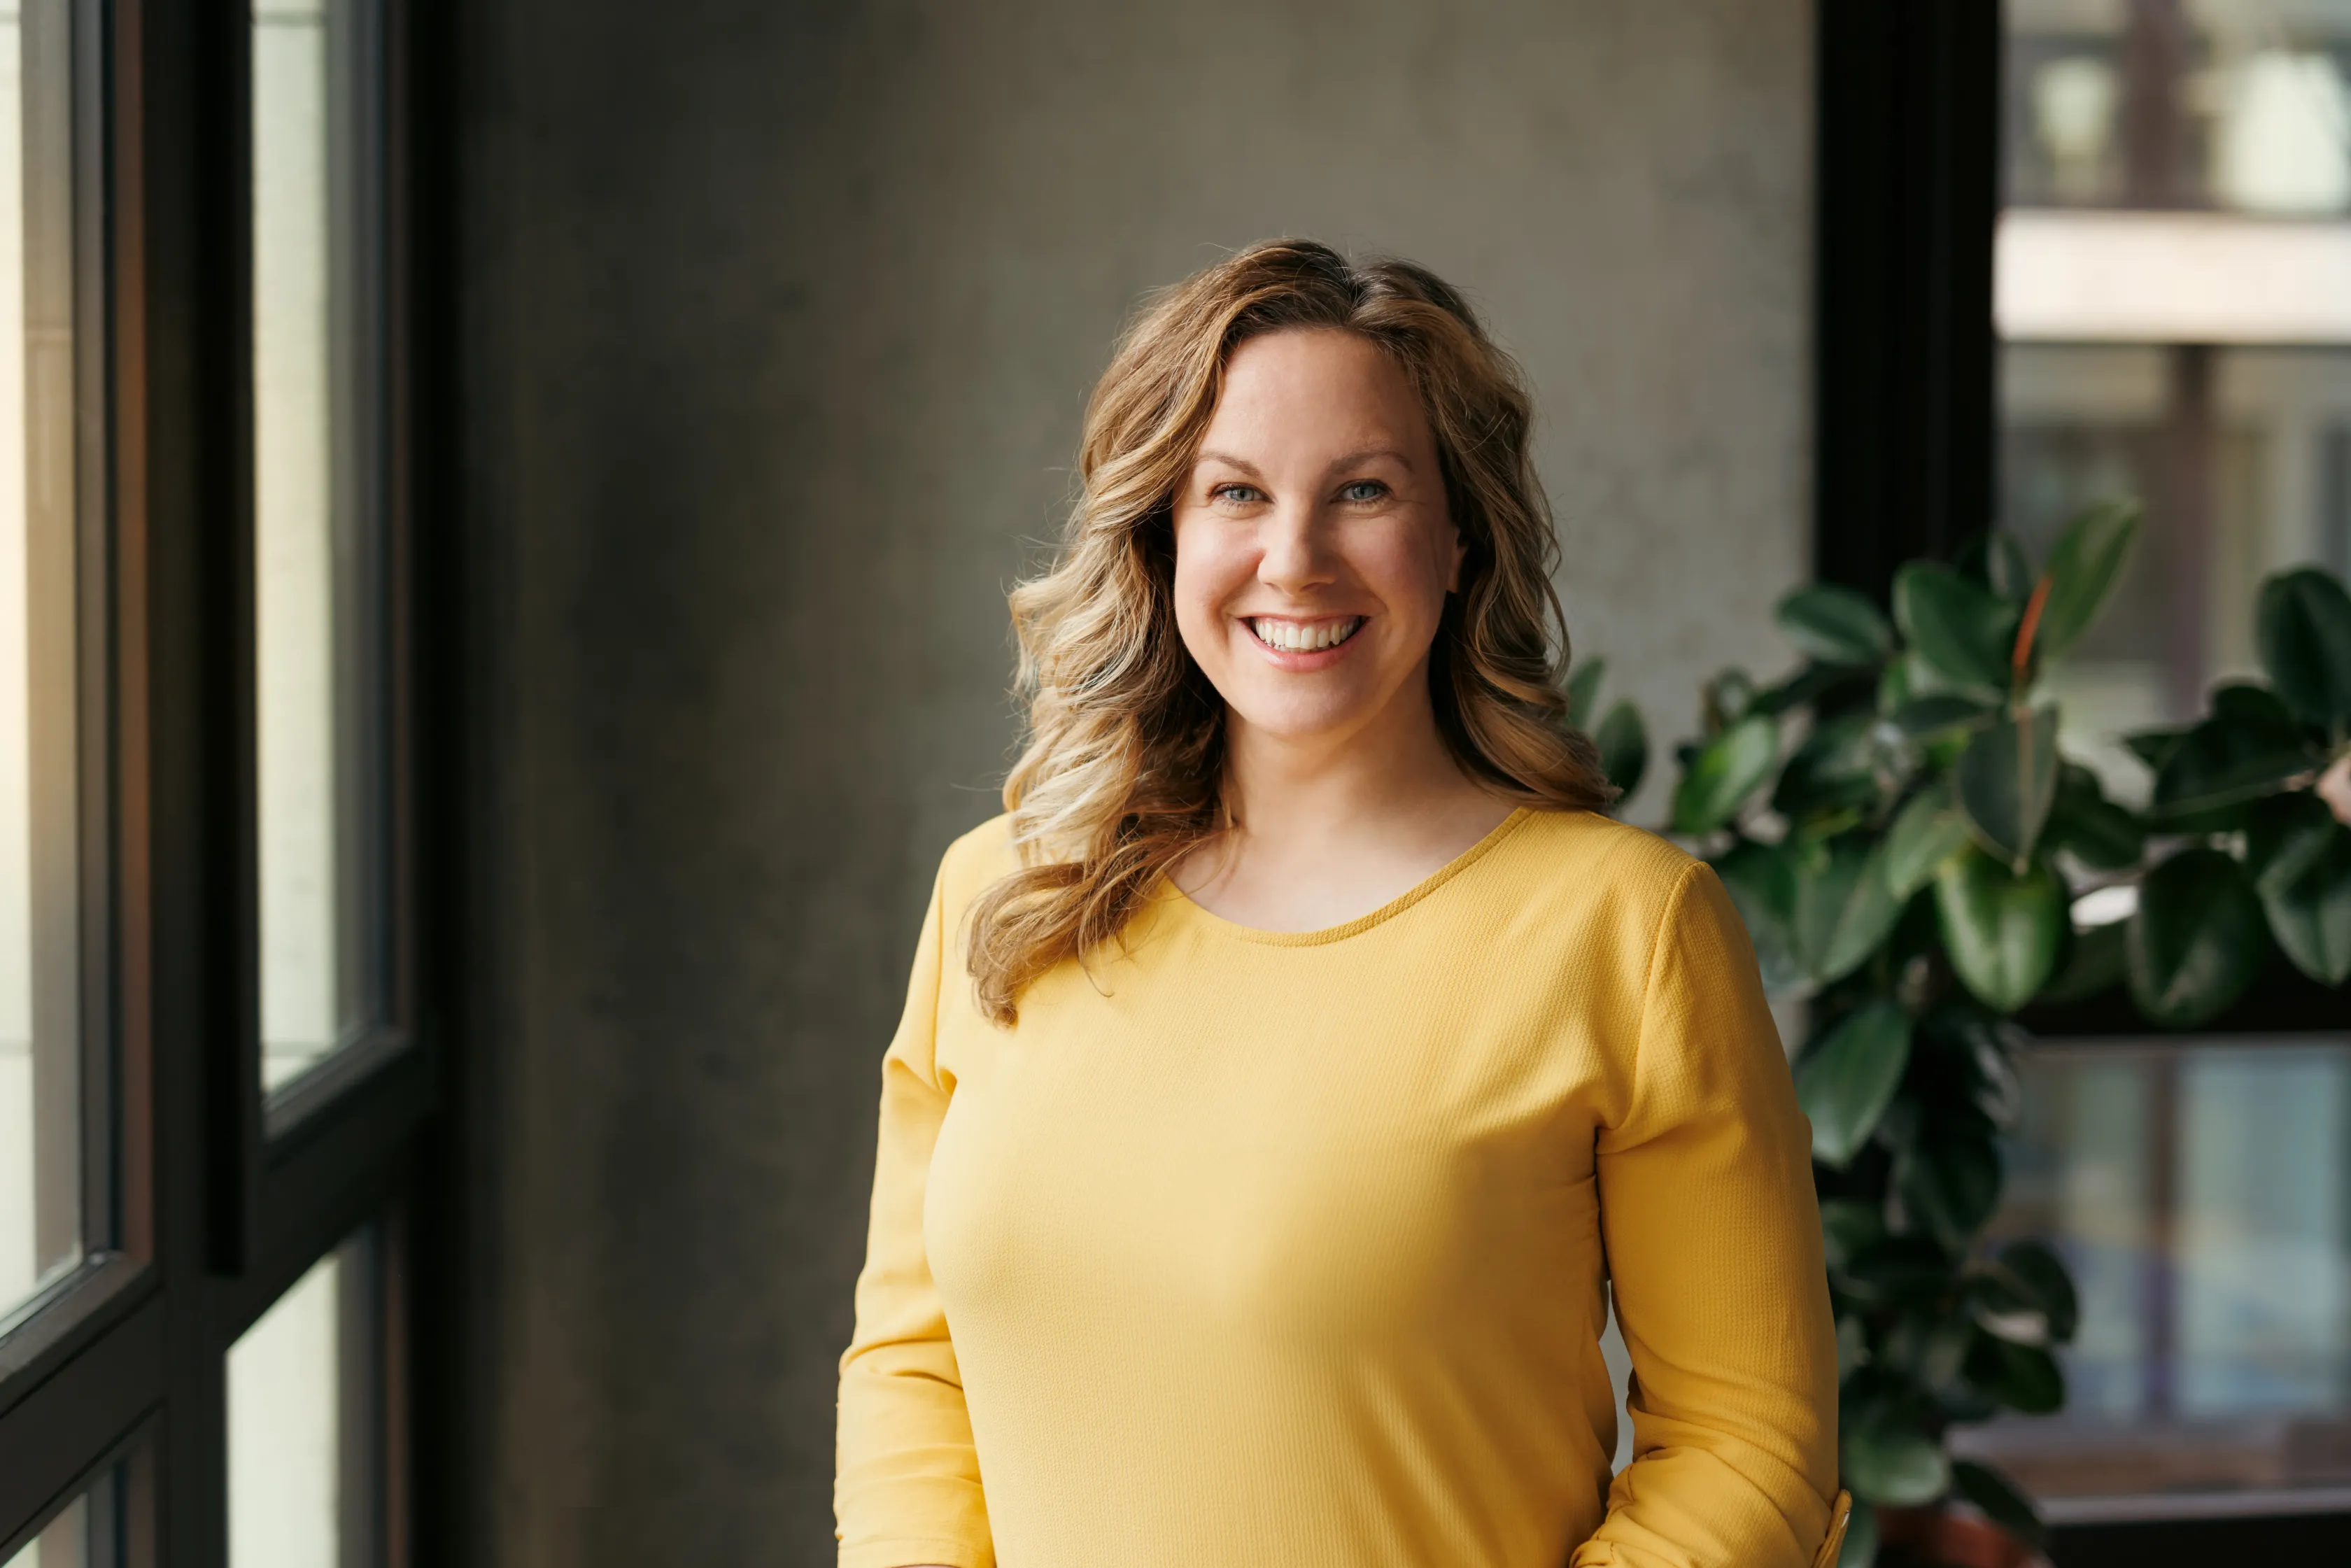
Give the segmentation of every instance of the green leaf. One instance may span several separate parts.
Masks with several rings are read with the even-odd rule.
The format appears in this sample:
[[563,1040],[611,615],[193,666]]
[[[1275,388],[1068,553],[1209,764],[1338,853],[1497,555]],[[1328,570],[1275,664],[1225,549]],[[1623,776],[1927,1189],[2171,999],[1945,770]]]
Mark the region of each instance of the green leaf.
[[2053,1250],[2042,1241],[2029,1239],[2011,1242],[1998,1253],[1993,1275],[2013,1290],[2019,1303],[2043,1316],[2047,1340],[2059,1344],[2070,1342],[2077,1331],[2080,1320],[2078,1298],[2070,1273]]
[[1994,1467],[1978,1460],[1963,1458],[1952,1461],[1953,1489],[2000,1527],[2036,1549],[2046,1548],[2049,1532],[2033,1504],[2014,1481]]
[[2016,1343],[1979,1330],[1967,1357],[1965,1370],[1969,1382],[2002,1406],[2028,1414],[2049,1414],[2062,1407],[2064,1397],[2064,1375],[2053,1357],[2044,1348]]
[[1952,554],[1952,567],[1962,578],[2021,605],[2028,596],[2036,580],[2030,556],[2021,539],[2011,531],[1994,528],[1973,535],[1963,540]]
[[2147,829],[2134,813],[2106,800],[2095,774],[2070,762],[2061,767],[2053,805],[2044,831],[2051,848],[2066,850],[2084,864],[2100,870],[2122,870],[2137,866],[2144,853]]
[[1754,946],[1766,988],[1777,993],[1802,983],[1807,974],[1798,954],[1795,928],[1798,878],[1793,857],[1787,849],[1742,838],[1710,862],[1741,916]]
[[1934,734],[1979,721],[1994,710],[1981,700],[1947,692],[1915,696],[1903,702],[1889,716],[1890,720],[1904,736],[1913,738]]
[[1740,669],[1729,668],[1720,672],[1703,685],[1702,694],[1706,727],[1708,737],[1717,735],[1750,713],[1758,694],[1751,678]]
[[2246,813],[2246,851],[2243,864],[2260,891],[2283,887],[2300,879],[2318,863],[2338,827],[2331,810],[2314,794],[2299,790],[2282,793],[2256,802]]
[[1875,721],[1865,714],[1822,724],[1813,729],[1783,767],[1771,797],[1772,810],[1792,819],[1873,805],[1880,793],[1876,767],[1879,752],[1873,737]]
[[1876,605],[1861,593],[1837,584],[1818,583],[1796,590],[1783,598],[1775,609],[1775,620],[1791,643],[1806,655],[1830,664],[1869,665],[1890,654],[1894,646],[1894,630]]
[[1702,746],[1677,788],[1672,816],[1673,831],[1694,836],[1710,832],[1728,823],[1749,796],[1769,776],[1777,758],[1778,733],[1775,721],[1760,714],[1738,721]]
[[1936,1500],[1949,1490],[1951,1479],[1949,1462],[1940,1444],[1920,1428],[1893,1414],[1873,1414],[1844,1434],[1843,1478],[1855,1495],[1876,1504],[1894,1506],[1918,1506]]
[[2191,849],[2173,856],[2148,873],[2141,883],[2137,915],[2129,922],[2126,942],[2126,976],[2134,1002],[2154,1021],[2169,1028],[2193,1028],[2220,1012],[2244,990],[2260,968],[2264,941],[2262,911],[2253,887],[2234,858],[2213,849]]
[[2248,830],[2248,862],[2272,935],[2291,961],[2304,973],[2325,984],[2336,987],[2351,977],[2351,832],[2337,823],[2325,805],[2311,795],[2297,791],[2258,803]]
[[1948,569],[1929,562],[1913,562],[1901,569],[1895,580],[1894,599],[1896,620],[1912,650],[1938,674],[1958,687],[1987,694],[2004,692],[2010,684],[2011,647],[2018,614],[2016,607]]
[[1938,1391],[1956,1385],[1974,1331],[1971,1319],[1963,1313],[1936,1308],[1903,1312],[1883,1337],[1881,1353],[1875,1358],[1880,1364],[1905,1373],[1919,1386]]
[[2257,601],[2257,640],[2262,664],[2285,705],[2306,722],[2334,731],[2351,720],[2351,598],[2332,574],[2306,568],[2273,576],[2262,583]]
[[2314,764],[2296,730],[2253,720],[2241,709],[2218,713],[2194,727],[2169,749],[2158,771],[2153,794],[2153,815],[2160,821],[2176,823],[2182,818],[2273,794],[2289,778],[2310,769]]
[[1996,1206],[2002,1182],[2000,1155],[1987,1128],[1930,1124],[1901,1152],[1895,1177],[1906,1214],[1955,1250],[1963,1250]]
[[1799,1103],[1811,1121],[1814,1158],[1841,1169],[1867,1141],[1899,1083],[1909,1058],[1912,1025],[1908,1015],[1896,1004],[1882,999],[1868,1002],[1839,1021],[1812,1047],[1795,1071],[1795,1082]]
[[1863,1301],[1877,1303],[1937,1298],[1949,1291],[1956,1271],[1950,1257],[1936,1241],[1920,1235],[1888,1236],[1865,1245],[1854,1253],[1839,1274],[1839,1283],[1847,1294]]
[[2150,729],[2130,733],[2123,737],[2124,744],[2151,770],[2160,770],[2190,732],[2189,727]]
[[1930,882],[1938,864],[1969,844],[1972,832],[1945,787],[1923,791],[1906,805],[1894,820],[1885,842],[1884,877],[1895,896],[1906,899]]
[[1855,1198],[1831,1198],[1821,1201],[1820,1211],[1825,1258],[1831,1270],[1841,1270],[1861,1249],[1885,1237],[1886,1222],[1877,1204]]
[[1834,1568],[1873,1568],[1877,1562],[1880,1536],[1875,1506],[1865,1500],[1856,1498],[1852,1504],[1845,1533]]
[[2029,553],[2021,538],[2010,530],[1995,528],[1985,536],[1983,583],[2000,597],[2021,603],[2028,598],[2037,580]]
[[1943,862],[1936,873],[1935,889],[1939,925],[1954,968],[1970,991],[1995,1011],[2011,1014],[2040,991],[2054,967],[2068,916],[2063,883],[2045,863],[2034,862],[2021,875],[1973,847]]
[[2053,660],[2066,653],[2095,622],[2130,558],[2141,524],[2142,509],[2135,500],[2118,500],[2094,507],[2073,522],[2052,550],[2044,574],[2050,585],[2034,637],[2042,658]]
[[1594,736],[1604,775],[1627,798],[1635,792],[1646,773],[1649,753],[1646,731],[1637,709],[1627,700],[1619,699],[1602,720]]
[[2053,1005],[2068,1005],[2100,996],[2124,981],[2126,922],[2116,922],[2074,932],[2059,969],[2033,999]]
[[1795,928],[1801,955],[1813,979],[1822,984],[1831,983],[1860,967],[1891,934],[1903,911],[1903,901],[1894,895],[1886,880],[1883,844],[1869,848],[1851,834],[1831,841],[1821,856],[1810,863],[1799,861]]
[[1578,662],[1569,677],[1566,685],[1567,705],[1566,722],[1570,727],[1580,730],[1586,729],[1606,665],[1605,658],[1596,657]]
[[2031,858],[2054,799],[2059,760],[2056,745],[2057,712],[2052,706],[2025,716],[2008,710],[1975,734],[1959,759],[1954,777],[1959,801],[1984,846],[2020,871]]
[[2294,746],[2302,740],[2294,718],[2282,699],[2270,689],[2250,682],[2233,682],[2218,685],[2210,692],[2209,704],[2211,714],[2273,738],[2279,745]]

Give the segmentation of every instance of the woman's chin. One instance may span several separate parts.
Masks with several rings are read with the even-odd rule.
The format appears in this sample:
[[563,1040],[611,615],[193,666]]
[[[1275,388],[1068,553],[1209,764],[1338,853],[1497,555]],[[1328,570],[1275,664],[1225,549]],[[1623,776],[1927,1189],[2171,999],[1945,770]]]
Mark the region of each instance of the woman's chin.
[[1231,711],[1253,737],[1292,747],[1319,748],[1340,744],[1365,729],[1373,719],[1375,705],[1368,702],[1302,702],[1286,701],[1228,704]]

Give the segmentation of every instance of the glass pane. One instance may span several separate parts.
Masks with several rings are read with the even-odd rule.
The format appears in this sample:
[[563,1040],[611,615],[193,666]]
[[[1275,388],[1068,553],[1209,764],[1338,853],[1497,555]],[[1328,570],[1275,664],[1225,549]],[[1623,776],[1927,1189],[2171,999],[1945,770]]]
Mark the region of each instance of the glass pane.
[[2290,565],[2313,561],[2351,575],[2351,349],[2010,343],[2002,354],[2002,518],[2040,555],[2083,505],[2117,495],[2137,495],[2148,505],[2143,541],[2102,623],[2051,679],[2074,749],[2126,799],[2144,800],[2149,775],[2119,744],[2122,732],[2198,716],[2215,680],[2258,672],[2252,612],[2262,579]]
[[384,1019],[381,594],[384,589],[370,375],[376,363],[369,165],[371,94],[362,91],[361,63],[376,57],[367,26],[373,10],[348,0],[260,0],[252,13],[256,629],[262,1033],[265,1088],[276,1089]]
[[2082,1333],[2065,1355],[2070,1400],[2059,1416],[1997,1422],[1966,1441],[2006,1464],[2062,1518],[2128,1511],[2126,1499],[2148,1493],[2237,1493],[2351,1486],[2351,1045],[2340,1040],[2210,1040],[2199,1043],[2043,1045],[2026,1063],[2025,1118],[2010,1151],[2010,1184],[1999,1232],[2049,1236],[2067,1257],[2081,1291]]
[[331,1568],[346,1561],[373,1561],[364,1538],[375,1515],[373,1410],[380,1343],[373,1242],[365,1231],[318,1262],[232,1345],[227,1357],[230,1568]]
[[82,1257],[82,1112],[78,998],[73,450],[69,40],[66,5],[47,0],[0,0],[0,1319]]
[[2325,215],[2351,212],[2351,5],[2342,0],[2010,0],[2006,169],[2011,201],[2021,204],[2222,210],[2283,215]]
[[4,1563],[0,1568],[123,1568],[125,1535],[120,1511],[120,1479],[118,1472],[103,1479],[49,1521],[36,1537]]

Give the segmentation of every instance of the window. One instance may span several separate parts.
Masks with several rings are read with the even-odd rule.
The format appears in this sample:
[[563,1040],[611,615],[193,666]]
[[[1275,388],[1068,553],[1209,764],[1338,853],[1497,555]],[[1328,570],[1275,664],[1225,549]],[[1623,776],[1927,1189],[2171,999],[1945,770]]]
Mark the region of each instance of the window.
[[228,1560],[231,1568],[322,1568],[374,1562],[382,1498],[377,1437],[381,1399],[381,1306],[377,1244],[372,1233],[360,1233],[316,1263],[231,1346],[227,1354]]
[[120,1466],[108,1471],[50,1518],[11,1556],[0,1560],[0,1568],[133,1568],[125,1523],[130,1487]]
[[380,200],[373,72],[382,66],[375,8],[361,0],[256,0],[252,12],[254,526],[262,1081],[273,1092],[390,1022],[389,855],[382,765],[387,712],[379,380]]
[[2064,1239],[2081,1294],[2083,1330],[2069,1356],[2069,1408],[2061,1419],[2019,1424],[1994,1441],[2022,1482],[2047,1499],[2117,1499],[2137,1494],[2253,1494],[2351,1489],[2351,1279],[2344,1248],[2351,1231],[2351,1036],[2211,1038],[2044,1045],[2033,1054],[2027,1076],[2026,1123],[2011,1149],[2010,1227]]
[[0,1315],[30,1300],[80,1264],[84,1249],[85,1156],[104,1154],[85,1145],[81,963],[76,496],[69,9],[58,0],[0,0]]
[[228,10],[107,0],[0,0],[0,1564],[69,1568],[399,1568],[411,1563],[409,1409],[418,1153],[441,1096],[437,1042],[419,1028],[408,529],[408,233],[394,159],[403,149],[406,10],[389,0],[267,0]]
[[[2144,801],[2150,779],[2119,737],[2199,714],[2213,684],[2255,668],[2252,606],[2262,578],[2304,561],[2351,574],[2351,0],[2010,0],[2001,150],[2007,203],[1994,248],[2000,519],[2036,548],[2087,500],[2130,493],[2148,503],[2146,536],[2105,621],[2055,681],[2070,747],[2121,798]],[[2147,1038],[2123,1017],[2110,1037],[2039,1040],[2028,1057],[2027,1121],[2011,1145],[2004,1228],[2051,1237],[2069,1259],[2083,1293],[2084,1331],[2066,1356],[2070,1401],[2056,1417],[1996,1422],[1964,1439],[2013,1470],[2060,1523],[2351,1510],[2351,1026],[2342,998],[2317,994],[2296,1032]]]

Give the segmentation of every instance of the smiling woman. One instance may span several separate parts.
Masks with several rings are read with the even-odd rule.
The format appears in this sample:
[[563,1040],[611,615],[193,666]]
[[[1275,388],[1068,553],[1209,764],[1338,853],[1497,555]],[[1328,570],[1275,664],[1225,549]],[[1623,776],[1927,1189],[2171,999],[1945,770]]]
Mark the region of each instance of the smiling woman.
[[[1081,457],[1085,486],[1055,570],[1015,593],[1031,737],[1004,791],[1008,813],[958,841],[943,862],[884,1082],[870,1246],[841,1377],[837,1510],[843,1568],[1290,1563],[1791,1568],[1834,1563],[1847,1505],[1835,1488],[1835,1361],[1805,1131],[1744,933],[1714,874],[1674,847],[1602,815],[1610,796],[1589,741],[1567,727],[1550,522],[1529,459],[1527,395],[1457,292],[1424,270],[1285,240],[1251,248],[1178,286],[1139,319],[1093,396]],[[1612,1480],[1614,1397],[1599,1344],[1611,1292],[1635,1371],[1634,1462]]]

